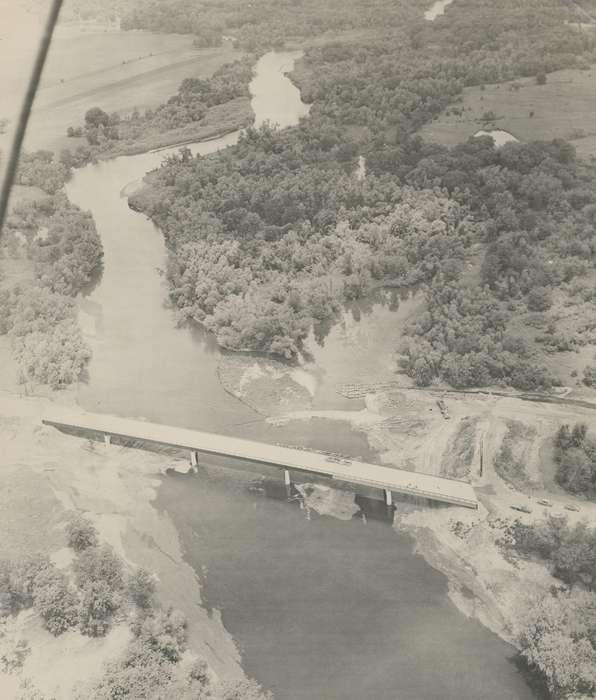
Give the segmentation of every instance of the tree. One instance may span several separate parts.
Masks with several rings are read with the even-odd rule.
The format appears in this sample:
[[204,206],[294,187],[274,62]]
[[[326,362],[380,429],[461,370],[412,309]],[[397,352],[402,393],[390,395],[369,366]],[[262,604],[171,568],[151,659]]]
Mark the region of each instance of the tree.
[[105,635],[109,628],[111,618],[120,606],[120,598],[105,581],[91,581],[83,590],[78,611],[79,628],[83,634],[95,637]]
[[56,636],[61,634],[76,624],[77,618],[77,607],[78,601],[75,594],[71,589],[67,577],[53,566],[41,570],[36,576],[33,585],[33,606],[42,618],[46,629]]
[[99,546],[90,547],[80,552],[74,562],[73,567],[77,582],[82,589],[93,583],[105,583],[111,591],[117,591],[122,589],[124,582],[122,561],[106,543]]
[[260,685],[253,680],[244,680],[240,681],[225,681],[221,682],[217,690],[217,700],[273,700],[273,695],[269,692],[263,691]]
[[582,380],[585,385],[589,387],[596,387],[596,365],[592,365],[590,366],[586,366],[583,370],[583,378]]
[[547,287],[537,287],[530,290],[527,296],[527,306],[530,311],[540,312],[548,310],[552,305],[552,293]]
[[592,695],[596,687],[596,651],[590,638],[590,632],[594,623],[595,599],[593,594],[576,592],[553,595],[543,595],[534,600],[530,605],[518,618],[518,641],[521,653],[528,663],[542,674],[553,697],[559,698],[568,697],[574,693]]
[[0,617],[6,616],[10,614],[17,614],[21,610],[33,606],[33,596],[36,578],[38,574],[52,566],[47,557],[35,556],[15,561],[7,560],[0,560]]
[[571,445],[578,448],[583,446],[585,442],[587,434],[587,425],[584,423],[578,423],[574,425],[571,435]]
[[97,545],[97,529],[86,518],[80,515],[75,515],[66,523],[66,529],[68,546],[72,548],[78,553],[89,547],[93,547]]
[[100,126],[107,127],[110,123],[110,115],[98,107],[94,107],[85,112],[85,123],[88,128],[94,128],[96,129]]
[[547,76],[545,72],[543,71],[539,71],[536,75],[536,83],[539,85],[545,85],[547,81]]
[[150,616],[139,617],[134,626],[133,630],[139,641],[146,647],[160,654],[164,659],[173,663],[178,662],[186,648],[186,619],[180,611],[171,608],[166,611],[160,610],[154,611]]
[[134,603],[141,609],[149,609],[153,600],[153,595],[155,591],[155,581],[153,576],[146,570],[142,568],[138,568],[129,578],[128,583],[128,593]]

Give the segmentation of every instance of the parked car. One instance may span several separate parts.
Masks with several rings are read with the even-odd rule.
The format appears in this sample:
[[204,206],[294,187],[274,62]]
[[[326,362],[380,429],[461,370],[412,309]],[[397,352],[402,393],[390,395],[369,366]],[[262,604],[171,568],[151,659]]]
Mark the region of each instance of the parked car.
[[573,504],[567,504],[563,507],[565,507],[565,509],[576,512],[579,512],[580,508]]
[[552,503],[549,500],[545,499],[540,499],[536,502],[540,505],[548,507],[552,507]]

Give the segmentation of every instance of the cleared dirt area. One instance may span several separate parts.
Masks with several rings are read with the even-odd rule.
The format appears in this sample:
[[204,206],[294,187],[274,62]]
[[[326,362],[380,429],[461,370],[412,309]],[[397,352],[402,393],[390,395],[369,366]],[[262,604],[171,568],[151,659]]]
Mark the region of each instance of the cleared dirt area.
[[579,154],[585,157],[596,156],[596,122],[594,118],[596,107],[596,66],[588,70],[563,70],[548,74],[546,85],[538,85],[533,77],[500,84],[466,88],[463,93],[463,102],[447,107],[439,118],[423,127],[420,133],[423,138],[450,146],[466,140],[480,129],[486,128],[487,123],[482,116],[487,112],[494,112],[496,119],[490,122],[490,127],[507,131],[521,141],[560,138],[572,140]]

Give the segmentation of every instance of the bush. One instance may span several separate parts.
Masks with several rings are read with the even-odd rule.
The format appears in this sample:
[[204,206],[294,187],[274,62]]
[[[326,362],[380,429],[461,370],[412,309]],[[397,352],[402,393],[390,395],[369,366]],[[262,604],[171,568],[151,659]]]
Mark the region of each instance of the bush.
[[35,610],[39,613],[43,620],[45,628],[54,635],[58,636],[76,624],[78,618],[77,611],[78,600],[75,594],[70,588],[67,577],[53,566],[50,566],[41,570],[34,579],[33,590],[33,603]]
[[129,577],[128,584],[128,592],[131,599],[139,608],[144,609],[150,608],[153,600],[153,595],[155,591],[155,582],[153,577],[146,569],[139,568]]
[[548,310],[552,305],[552,294],[551,290],[545,287],[538,287],[531,290],[530,291],[527,296],[527,305],[529,310],[535,312],[542,312]]
[[583,371],[583,378],[582,380],[584,384],[589,387],[596,387],[596,366],[592,365],[590,366],[586,366]]
[[181,612],[171,608],[166,611],[159,610],[147,617],[137,619],[133,627],[133,631],[143,646],[156,652],[166,660],[173,662],[177,662],[186,648],[186,620]]
[[545,72],[543,71],[539,71],[536,75],[536,82],[538,85],[542,85],[546,84],[547,80],[547,76]]
[[37,575],[46,568],[51,567],[50,560],[46,557],[37,556],[24,559],[18,561],[0,560],[0,617],[6,616],[10,614],[17,614],[20,610],[32,607],[33,601],[34,583]]
[[558,465],[556,476],[556,480],[563,488],[572,493],[582,494],[590,498],[596,496],[596,442],[587,436],[587,428],[585,424],[578,423],[572,429],[567,425],[561,426],[555,438],[555,460]]
[[109,628],[111,618],[120,606],[120,598],[104,581],[95,581],[90,583],[83,589],[78,614],[79,630],[86,635],[96,637],[105,635]]
[[107,127],[110,123],[110,116],[104,111],[98,107],[93,107],[86,112],[85,117],[85,122],[88,127],[95,128],[102,126]]
[[66,525],[66,529],[68,545],[78,553],[89,547],[93,547],[97,545],[97,532],[94,526],[84,517],[80,515],[75,515],[70,519]]
[[121,590],[124,584],[123,569],[122,561],[106,543],[100,546],[90,547],[79,553],[73,565],[77,583],[83,589],[95,583],[105,583],[108,588],[114,592]]
[[240,681],[222,682],[218,689],[218,699],[225,700],[273,700],[273,696],[270,692],[266,692],[253,680],[244,680]]

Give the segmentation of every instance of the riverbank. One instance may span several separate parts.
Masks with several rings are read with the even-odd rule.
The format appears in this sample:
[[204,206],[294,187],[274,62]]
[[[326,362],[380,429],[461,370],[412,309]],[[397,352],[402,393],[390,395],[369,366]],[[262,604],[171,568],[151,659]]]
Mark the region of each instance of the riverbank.
[[[515,645],[518,631],[516,623],[529,600],[539,598],[560,582],[551,575],[546,565],[521,559],[507,545],[507,528],[518,518],[527,523],[541,520],[547,513],[564,514],[572,524],[582,519],[596,526],[596,504],[575,498],[553,485],[549,456],[552,452],[552,437],[562,423],[585,422],[591,431],[596,430],[596,416],[589,406],[522,401],[514,396],[479,394],[449,394],[398,387],[367,394],[351,403],[352,408],[337,410],[315,410],[304,407],[306,397],[289,366],[283,374],[277,365],[267,368],[266,362],[237,361],[232,372],[229,359],[223,359],[224,374],[228,390],[242,400],[247,400],[273,423],[320,420],[341,421],[365,436],[383,464],[437,475],[467,479],[475,486],[481,505],[477,511],[454,507],[417,506],[397,498],[394,527],[397,532],[410,534],[415,542],[415,551],[449,579],[449,598],[463,614],[478,621],[509,643]],[[525,479],[516,487],[504,481],[494,468],[494,461],[512,420],[526,427],[527,443],[516,445],[525,465]],[[317,489],[314,498],[305,497],[305,503],[318,512],[341,518],[352,495],[347,492],[335,499]],[[438,409],[437,400],[442,397],[446,402],[450,418],[445,420]],[[525,514],[512,510],[511,505],[527,505],[532,513]],[[547,497],[553,508],[546,509],[537,502]],[[287,405],[294,393],[299,399],[291,406]],[[577,513],[564,509],[570,504],[577,508]],[[342,505],[335,514],[334,500]],[[480,475],[480,453],[484,467]]]
[[[4,447],[0,475],[1,488],[0,529],[4,535],[0,544],[0,558],[21,557],[38,553],[47,554],[58,563],[67,555],[63,530],[68,511],[83,512],[99,530],[100,540],[107,541],[125,561],[132,565],[143,566],[158,577],[158,598],[164,606],[172,605],[184,613],[188,621],[188,643],[190,649],[205,659],[218,677],[233,680],[243,678],[239,653],[230,635],[226,632],[216,611],[208,612],[201,605],[201,587],[193,569],[185,562],[177,533],[168,515],[155,509],[153,504],[160,481],[159,473],[168,468],[186,469],[187,465],[164,456],[125,448],[106,448],[100,444],[71,438],[41,424],[41,415],[52,402],[74,404],[73,392],[62,392],[49,399],[20,397],[3,391],[0,395],[0,441]],[[29,615],[23,618],[22,636],[28,636],[32,648],[31,663],[26,663],[19,675],[19,682],[28,678],[43,694],[69,699],[72,686],[78,681],[87,680],[90,672],[100,673],[102,662],[119,655],[129,638],[118,630],[104,639],[89,640],[74,632],[57,639],[41,634]],[[0,690],[14,686],[14,678],[7,678],[0,673]],[[51,669],[62,667],[67,660],[70,670],[63,677]],[[0,691],[3,698],[12,697]]]
[[180,147],[191,144],[205,143],[244,129],[253,123],[254,115],[249,98],[241,97],[209,109],[204,119],[199,122],[190,123],[182,127],[165,132],[151,132],[144,134],[142,138],[129,143],[125,141],[111,141],[109,150],[93,152],[93,158],[98,161],[103,161],[123,156],[130,156],[143,154],[162,149]]

